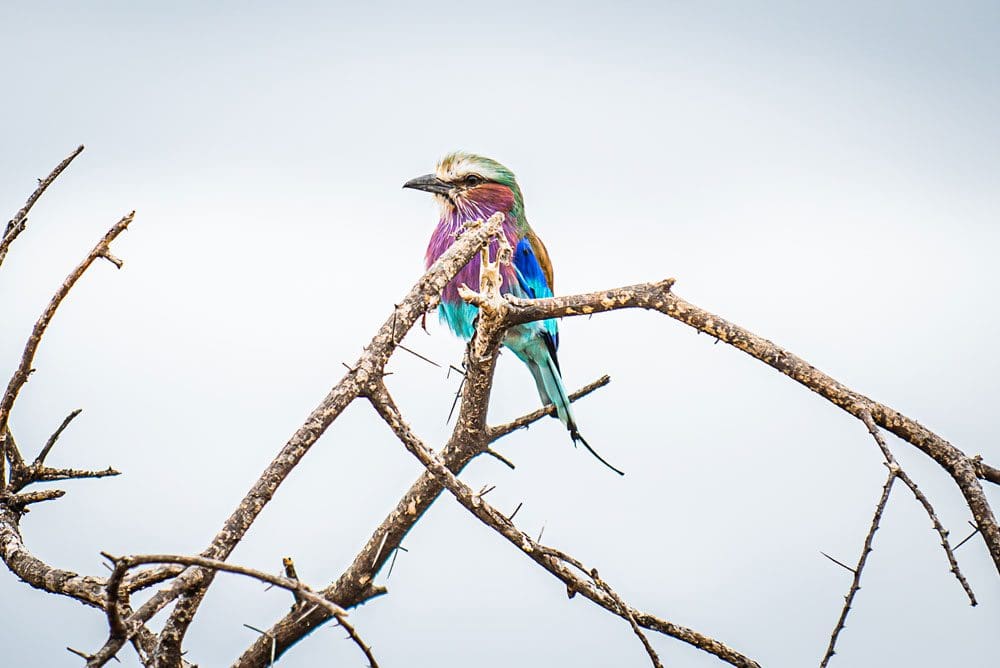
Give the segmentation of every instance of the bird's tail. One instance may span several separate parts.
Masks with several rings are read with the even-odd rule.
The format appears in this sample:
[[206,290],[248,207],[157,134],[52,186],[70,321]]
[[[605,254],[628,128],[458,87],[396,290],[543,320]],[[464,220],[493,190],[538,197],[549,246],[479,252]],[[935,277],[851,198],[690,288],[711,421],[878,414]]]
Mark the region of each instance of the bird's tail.
[[571,403],[563,384],[557,359],[549,349],[541,349],[538,354],[526,356],[524,360],[532,374],[542,402],[546,405],[555,405],[557,417],[567,427],[574,445],[581,442],[589,452],[604,465],[619,475],[624,475],[623,471],[613,466],[599,455],[580,434],[571,410]]

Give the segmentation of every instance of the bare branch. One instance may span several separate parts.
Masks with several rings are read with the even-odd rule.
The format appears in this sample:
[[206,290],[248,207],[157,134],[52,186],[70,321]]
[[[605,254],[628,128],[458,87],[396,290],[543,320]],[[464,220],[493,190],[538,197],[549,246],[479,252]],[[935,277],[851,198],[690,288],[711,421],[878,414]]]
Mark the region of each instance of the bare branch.
[[45,331],[60,304],[78,280],[97,258],[103,256],[107,251],[109,244],[128,227],[134,217],[134,211],[122,218],[111,228],[90,252],[84,260],[69,274],[37,321],[25,346],[20,363],[9,382],[6,390],[0,400],[0,434],[6,430],[11,410],[21,388],[28,379],[35,354]]
[[955,576],[963,588],[972,606],[977,606],[977,600],[967,580],[961,571],[948,538],[949,533],[942,525],[931,503],[907,473],[901,468],[888,447],[869,411],[863,410],[861,414],[861,419],[864,423],[885,457],[887,466],[898,476],[911,491],[930,519],[941,540],[941,545],[949,562],[950,570]]
[[124,587],[129,593],[133,593],[160,583],[175,577],[184,571],[184,567],[177,565],[169,565],[139,571],[126,577],[124,581]]
[[[310,588],[299,580],[270,574],[259,570],[202,557],[160,554],[114,557],[106,553],[101,553],[115,564],[114,569],[107,583],[107,603],[106,610],[112,637],[123,642],[128,632],[119,611],[122,582],[127,571],[138,566],[148,564],[177,564],[187,566],[193,566],[243,575],[283,588],[311,603],[324,609],[337,620],[363,652],[373,668],[378,666],[369,646],[365,644],[351,624],[347,620],[347,611],[316,593]],[[87,657],[89,667],[103,666],[111,657],[91,655]]]
[[32,480],[42,482],[54,481],[72,479],[101,478],[117,476],[122,473],[110,467],[100,470],[93,470],[43,467],[37,470],[32,469]]
[[[105,611],[111,633],[105,645],[92,656],[71,649],[97,667],[114,658],[125,642],[131,640],[145,665],[182,665],[182,640],[218,570],[238,573],[290,590],[297,600],[290,613],[258,638],[235,665],[260,666],[265,651],[272,661],[303,635],[327,619],[335,618],[376,667],[371,651],[345,619],[346,610],[386,591],[372,583],[379,570],[402,549],[401,541],[444,488],[468,510],[565,584],[571,597],[578,593],[628,622],[655,667],[662,666],[642,628],[651,629],[679,639],[737,666],[757,666],[755,662],[709,637],[633,609],[597,573],[572,556],[541,544],[513,525],[521,504],[507,517],[484,500],[487,490],[475,494],[456,476],[471,459],[486,452],[513,468],[513,463],[489,447],[492,442],[555,411],[548,406],[504,425],[487,428],[486,416],[497,353],[506,328],[529,321],[627,308],[655,309],[765,362],[864,422],[884,454],[889,473],[856,569],[836,562],[853,573],[853,581],[822,665],[826,667],[845,623],[895,478],[901,478],[924,508],[939,535],[951,568],[974,606],[977,602],[955,559],[947,534],[928,499],[896,462],[878,429],[880,425],[923,451],[949,472],[965,497],[998,570],[1000,566],[1000,530],[978,479],[1000,484],[1000,470],[967,455],[912,420],[845,387],[787,351],[672,294],[673,279],[586,295],[525,301],[500,295],[500,263],[509,262],[511,250],[500,230],[500,217],[469,224],[460,237],[396,307],[357,361],[292,436],[200,556],[150,555],[116,558],[110,579],[90,578],[49,567],[22,549],[18,523],[28,505],[60,497],[62,490],[19,491],[32,482],[118,475],[112,468],[101,471],[49,468],[43,463],[63,431],[80,411],[71,413],[44,445],[35,461],[27,466],[9,428],[11,411],[28,376],[41,339],[63,298],[96,259],[103,258],[120,268],[123,262],[110,251],[110,243],[131,223],[134,212],[119,221],[65,281],[34,326],[18,366],[0,399],[0,551],[8,567],[31,585],[75,598]],[[406,447],[426,469],[338,580],[318,594],[300,582],[290,559],[284,561],[286,578],[224,562],[285,479],[331,423],[358,397],[366,397]],[[477,329],[467,351],[458,422],[445,448],[437,455],[411,432],[384,385],[385,364],[397,348],[437,364],[398,343],[438,300],[442,289],[479,250],[483,261],[479,294],[462,285],[461,296],[479,307]],[[0,243],[0,263],[26,223],[28,211],[45,189],[81,150],[83,146],[56,167],[9,224]],[[133,612],[128,599],[133,592],[173,578],[172,582]],[[173,601],[177,602],[158,638],[144,624]],[[606,376],[571,396],[574,400],[610,382]],[[496,259],[490,260],[490,239],[500,247]],[[147,564],[161,565],[130,574],[131,570]],[[4,484],[6,465],[10,466],[9,484]]]
[[82,409],[75,409],[65,418],[57,429],[50,437],[34,461],[32,466],[39,467],[43,466],[46,458],[58,439],[73,419],[75,419],[82,411]]
[[595,584],[612,598],[629,623],[634,633],[639,639],[651,660],[654,668],[664,668],[658,656],[640,627],[632,613],[631,609],[617,593],[604,581],[600,578],[597,569],[592,569],[590,574]]
[[55,167],[51,173],[45,178],[40,180],[37,188],[29,197],[24,205],[7,224],[3,235],[0,239],[0,264],[2,264],[12,243],[27,226],[27,216],[31,209],[44,192],[75,158],[85,149],[82,144]]
[[431,452],[406,424],[380,378],[372,381],[373,387],[367,394],[375,409],[405,446],[427,469],[429,473],[440,480],[457,501],[479,519],[499,533],[530,558],[561,580],[572,590],[580,593],[607,610],[628,621],[630,615],[638,625],[665,633],[710,653],[735,666],[760,667],[756,662],[717,641],[692,630],[659,620],[658,624],[650,623],[650,616],[635,611],[626,605],[622,606],[589,576],[586,580],[564,566],[564,562],[588,574],[579,561],[554,557],[556,552],[540,544],[515,526],[508,517],[494,508],[452,473],[436,455]]
[[996,568],[1000,573],[1000,527],[979,482],[979,476],[993,481],[994,472],[1000,480],[999,472],[968,456],[950,443],[913,420],[892,409],[850,389],[790,352],[751,332],[688,302],[672,293],[673,278],[661,282],[641,284],[581,295],[532,300],[507,297],[509,307],[504,320],[506,326],[558,317],[584,315],[625,308],[639,308],[655,310],[741,350],[786,375],[859,419],[864,411],[870,412],[874,422],[927,454],[949,473],[963,495],[976,521]]
[[15,510],[21,510],[30,504],[57,499],[65,495],[63,490],[54,489],[44,490],[15,494],[8,494],[3,500],[9,507]]
[[834,654],[837,640],[845,625],[852,603],[857,592],[860,588],[860,581],[868,556],[871,552],[875,533],[878,529],[881,518],[889,498],[893,484],[897,476],[898,469],[890,467],[888,476],[883,486],[882,493],[875,510],[857,565],[853,570],[854,575],[840,615],[832,633],[828,647],[824,656],[821,661],[820,668],[825,668]]
[[[548,405],[527,414],[507,423],[489,428],[489,441],[493,442],[519,429],[527,427],[544,417],[555,414],[555,405]],[[568,398],[573,402],[609,384],[611,380],[609,375],[605,375],[572,393]]]
[[989,465],[982,461],[982,457],[977,455],[978,456],[972,458],[976,468],[977,476],[983,479],[998,485],[1000,485],[1000,469]]
[[55,568],[34,557],[24,544],[19,527],[20,512],[3,503],[0,507],[0,556],[9,569],[19,578],[34,588],[75,599],[87,605],[103,609],[106,581],[101,578],[80,575],[76,573]]
[[[354,607],[386,591],[371,585],[375,575],[401,548],[401,541],[445,488],[440,480],[425,471],[417,479],[375,531],[344,573],[322,593],[347,608]],[[492,367],[476,364],[468,368],[468,388],[462,390],[465,397],[451,438],[439,454],[446,467],[457,474],[474,458],[488,448],[489,443],[548,414],[545,408],[534,411],[510,423],[487,430],[485,410],[492,380]],[[319,610],[305,617],[289,614],[276,622],[269,631],[274,638],[278,656],[327,619]],[[265,666],[271,649],[269,641],[261,636],[250,646],[233,666],[240,668]],[[569,395],[574,402],[609,383],[611,379],[605,376]],[[488,433],[488,437],[476,440]]]

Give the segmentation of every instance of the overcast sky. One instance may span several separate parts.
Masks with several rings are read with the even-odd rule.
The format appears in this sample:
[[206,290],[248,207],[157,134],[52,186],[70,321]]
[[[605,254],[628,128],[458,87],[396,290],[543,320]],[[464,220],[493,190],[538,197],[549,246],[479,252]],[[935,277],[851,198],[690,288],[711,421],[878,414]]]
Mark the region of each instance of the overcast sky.
[[[197,552],[204,548],[250,485],[417,278],[437,213],[429,195],[399,188],[455,148],[494,156],[518,174],[529,219],[552,253],[559,295],[676,276],[676,293],[790,349],[850,386],[915,418],[966,451],[1000,463],[996,436],[1000,178],[1000,11],[996,3],[674,3],[422,3],[81,3],[5,2],[1,10],[0,209],[12,216],[40,177],[81,142],[88,148],[37,206],[0,273],[0,376],[12,372],[32,323],[64,276],[115,220],[135,208],[136,221],[113,247],[125,269],[101,262],[86,275],[56,316],[12,417],[16,436],[32,456],[70,409],[84,408],[51,457],[52,465],[119,468],[121,478],[64,484],[66,498],[35,507],[22,525],[29,548],[51,564],[85,573],[103,573],[99,553]],[[577,405],[577,421],[590,442],[628,475],[616,477],[571,443],[555,419],[514,435],[501,445],[518,470],[485,459],[462,475],[472,485],[497,484],[490,501],[510,511],[523,500],[518,525],[592,565],[634,605],[717,638],[770,666],[818,665],[851,577],[819,552],[855,562],[886,472],[862,424],[752,358],[655,313],[620,312],[562,322],[560,356],[567,386],[578,387],[608,372],[613,384]],[[383,596],[351,614],[383,666],[644,665],[648,659],[625,622],[576,597],[445,496],[410,534]],[[979,538],[957,552],[981,605],[969,607],[925,515],[905,488],[895,490],[833,667],[994,665],[1000,614],[1000,580]],[[287,480],[232,559],[271,572],[292,555],[304,580],[320,587],[335,579],[421,469],[365,405],[350,407]],[[33,590],[0,572],[0,639],[15,665],[77,666],[65,646],[94,651],[107,634],[102,614]],[[242,624],[266,627],[289,609],[289,595],[225,576],[214,586],[188,636],[189,659],[203,666],[228,665],[254,637]],[[457,379],[406,355],[391,360],[390,388],[419,435],[439,447]],[[956,541],[967,534],[969,514],[950,478],[910,446],[893,439],[890,446],[930,497]],[[533,409],[538,401],[529,373],[509,353],[501,357],[491,412],[494,423]],[[364,665],[356,647],[323,629],[287,653],[281,666]],[[406,344],[441,363],[458,362],[463,345],[432,318],[429,336],[416,330]],[[717,666],[718,661],[667,637],[651,638],[666,666]]]

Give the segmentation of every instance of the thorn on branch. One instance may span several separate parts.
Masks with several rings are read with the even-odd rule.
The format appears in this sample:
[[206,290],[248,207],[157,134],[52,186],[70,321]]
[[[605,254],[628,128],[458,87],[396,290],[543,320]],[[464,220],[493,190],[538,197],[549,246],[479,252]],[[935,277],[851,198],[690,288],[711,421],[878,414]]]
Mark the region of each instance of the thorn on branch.
[[853,577],[839,617],[831,635],[828,647],[820,663],[820,668],[826,668],[834,653],[836,644],[840,633],[846,626],[846,620],[851,608],[854,598],[861,587],[860,580],[869,555],[873,551],[872,546],[875,534],[877,531],[894,483],[899,476],[896,472],[890,470],[882,489],[882,493],[874,511],[869,530],[865,538],[863,546],[856,568],[851,569],[828,555],[823,554],[833,561],[853,572]]
[[829,555],[824,552],[820,551],[822,555],[834,563],[842,567],[847,570],[853,574],[856,574],[856,570]]
[[446,420],[446,424],[450,423],[455,410],[462,395],[466,380],[465,374],[463,374],[458,388],[456,391],[452,405],[450,409]]
[[975,527],[972,533],[970,534],[954,546],[953,550],[957,550],[963,545],[975,536],[981,531],[978,526],[972,525]]
[[383,549],[389,536],[389,532],[384,532],[380,544],[372,561],[371,567],[374,568],[376,565]]
[[396,344],[396,347],[403,350],[437,368],[442,368],[442,366],[436,362],[424,356],[401,344]]
[[390,562],[390,566],[386,576],[387,580],[391,576],[399,551],[408,552],[408,549],[401,545],[397,545],[393,550],[393,554],[392,558]]
[[891,476],[897,477],[908,487],[931,521],[941,540],[940,544],[944,550],[949,563],[949,571],[953,573],[965,592],[972,606],[977,606],[976,597],[964,575],[961,571],[948,539],[949,532],[945,529],[936,514],[935,510],[929,500],[917,485],[901,467],[888,447],[869,409],[865,406],[859,406],[858,411],[860,417],[882,452]]
[[66,650],[73,654],[78,656],[89,662],[93,657],[93,655],[88,654],[79,650],[67,646]]

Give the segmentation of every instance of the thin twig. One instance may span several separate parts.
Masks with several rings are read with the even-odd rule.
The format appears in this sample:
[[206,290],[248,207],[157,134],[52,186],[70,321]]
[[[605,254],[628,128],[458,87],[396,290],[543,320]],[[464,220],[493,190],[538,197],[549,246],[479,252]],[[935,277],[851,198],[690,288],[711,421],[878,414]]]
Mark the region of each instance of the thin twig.
[[4,432],[7,427],[11,410],[20,390],[28,379],[34,357],[43,335],[58,307],[78,280],[97,258],[102,257],[107,250],[110,243],[122,233],[134,219],[134,211],[122,218],[109,230],[84,259],[69,275],[57,291],[37,321],[30,335],[23,351],[20,363],[12,376],[0,401],[0,433]]
[[596,585],[611,597],[618,605],[623,615],[629,623],[634,633],[640,640],[652,663],[655,668],[664,668],[659,658],[645,634],[638,624],[630,608],[614,590],[604,581],[600,578],[597,569],[591,569],[591,576]]
[[65,418],[57,429],[49,438],[33,463],[33,467],[41,467],[52,448],[58,439],[73,419],[75,419],[82,411],[82,409],[75,409]]
[[898,476],[910,490],[921,505],[930,519],[941,540],[941,545],[949,562],[950,570],[959,582],[968,597],[971,606],[977,606],[977,601],[975,595],[959,566],[948,538],[949,533],[942,525],[931,503],[911,478],[898,464],[868,410],[861,410],[861,418],[885,457],[890,470],[895,470]]
[[879,529],[879,524],[890,495],[893,484],[898,476],[898,469],[890,467],[888,476],[883,486],[882,492],[874,513],[857,565],[854,569],[847,568],[855,573],[838,620],[832,632],[828,647],[821,661],[820,668],[825,668],[834,654],[837,640],[845,625],[852,603],[857,592],[861,588],[860,580],[869,555],[872,551],[872,546],[875,533]]
[[84,150],[85,146],[81,145],[66,158],[60,162],[46,178],[39,180],[38,186],[29,197],[24,205],[7,224],[2,237],[0,237],[0,264],[2,264],[8,252],[10,245],[25,228],[27,223],[27,216],[33,206],[45,191],[71,162]]
[[496,459],[504,464],[512,470],[516,470],[516,466],[510,459],[503,455],[488,447],[484,452],[484,453]]
[[[526,428],[531,424],[547,416],[555,414],[555,406],[550,404],[507,423],[489,428],[489,439],[491,443],[521,428]],[[570,402],[574,402],[609,384],[611,380],[607,374],[569,395]]]

